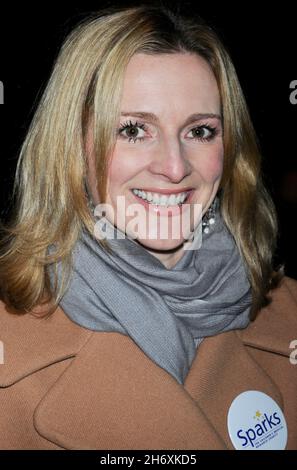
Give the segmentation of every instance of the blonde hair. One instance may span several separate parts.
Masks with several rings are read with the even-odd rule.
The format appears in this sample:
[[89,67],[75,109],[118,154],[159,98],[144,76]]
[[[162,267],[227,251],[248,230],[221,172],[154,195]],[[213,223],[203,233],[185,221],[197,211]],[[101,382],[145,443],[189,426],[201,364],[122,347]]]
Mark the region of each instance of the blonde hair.
[[[87,160],[85,147],[87,128],[92,121],[93,142],[100,202],[105,202],[108,159],[115,143],[115,125],[118,117],[124,71],[131,57],[138,52],[150,54],[175,53],[194,53],[204,58],[210,65],[216,78],[221,96],[225,148],[224,167],[221,185],[221,208],[224,219],[235,239],[246,265],[253,292],[253,315],[267,302],[267,290],[276,286],[281,276],[273,271],[272,263],[277,237],[277,223],[274,205],[261,180],[261,160],[254,131],[234,67],[226,50],[213,30],[198,18],[191,19],[177,15],[163,7],[144,6],[130,8],[106,10],[90,17],[75,28],[63,45],[22,147],[16,173],[14,192],[16,198],[15,213],[10,223],[2,229],[0,273],[2,299],[21,314],[43,303],[53,303],[54,309],[67,287],[71,270],[71,252],[83,228],[93,234],[94,224],[89,208],[86,189],[87,173]],[[61,261],[64,282],[51,287],[46,266]],[[56,245],[56,253],[49,255],[48,246]]]

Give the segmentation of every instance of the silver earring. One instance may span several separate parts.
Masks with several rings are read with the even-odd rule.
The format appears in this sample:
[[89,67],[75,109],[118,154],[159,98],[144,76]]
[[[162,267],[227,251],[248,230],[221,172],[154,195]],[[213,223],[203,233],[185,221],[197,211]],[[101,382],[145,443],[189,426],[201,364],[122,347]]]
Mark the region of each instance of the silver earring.
[[215,215],[217,204],[217,197],[216,197],[204,215],[202,219],[202,232],[208,234],[210,230],[210,226],[214,224],[215,224]]

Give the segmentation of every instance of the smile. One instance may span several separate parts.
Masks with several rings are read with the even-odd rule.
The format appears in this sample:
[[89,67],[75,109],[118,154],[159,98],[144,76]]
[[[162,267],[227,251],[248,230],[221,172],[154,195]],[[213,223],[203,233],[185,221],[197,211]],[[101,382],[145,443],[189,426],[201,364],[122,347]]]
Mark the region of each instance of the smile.
[[189,191],[173,194],[163,194],[151,192],[147,192],[143,190],[139,189],[132,189],[133,194],[146,201],[150,204],[162,206],[174,206],[183,204],[187,199],[191,191]]

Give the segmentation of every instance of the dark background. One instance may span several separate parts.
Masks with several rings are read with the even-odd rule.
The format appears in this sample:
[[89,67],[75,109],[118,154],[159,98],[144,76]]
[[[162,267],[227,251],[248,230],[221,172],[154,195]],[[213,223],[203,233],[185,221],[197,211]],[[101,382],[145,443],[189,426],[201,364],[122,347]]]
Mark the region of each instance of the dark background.
[[[230,53],[235,65],[250,111],[262,150],[264,179],[276,205],[280,224],[279,242],[275,260],[276,265],[285,262],[285,273],[297,279],[297,258],[295,244],[297,232],[295,220],[297,212],[297,169],[296,160],[297,106],[290,103],[290,83],[297,78],[296,12],[293,8],[294,3],[276,3],[273,8],[270,3],[263,3],[260,11],[258,3],[229,3],[223,2],[217,5],[213,2],[175,1],[162,1],[163,4],[187,14],[198,13],[216,29]],[[1,170],[0,203],[1,217],[4,221],[8,218],[10,209],[10,197],[18,154],[39,98],[47,82],[60,46],[66,36],[75,25],[89,13],[110,5],[121,5],[132,6],[139,2],[100,1],[94,2],[83,2],[67,7],[62,4],[41,4],[17,6],[14,2],[9,6],[1,6],[0,55],[0,79],[4,84],[4,105],[0,105],[0,133]],[[160,3],[158,0],[144,3]]]

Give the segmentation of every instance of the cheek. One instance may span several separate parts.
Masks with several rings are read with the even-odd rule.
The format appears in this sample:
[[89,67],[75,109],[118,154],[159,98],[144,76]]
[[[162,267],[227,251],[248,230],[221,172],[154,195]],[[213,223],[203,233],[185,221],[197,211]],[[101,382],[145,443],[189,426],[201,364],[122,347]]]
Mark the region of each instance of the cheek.
[[120,171],[120,166],[115,164],[111,163],[108,173],[107,186],[108,191],[111,192],[115,191],[117,187],[121,184],[121,182],[124,177],[124,170]]
[[208,183],[213,183],[221,177],[223,170],[223,162],[224,152],[222,146],[218,146],[211,148],[198,158],[195,167],[203,179]]
[[138,171],[137,164],[137,160],[128,155],[129,154],[125,155],[125,152],[119,152],[119,153],[115,151],[111,160],[108,171],[108,179],[107,183],[108,189],[110,193],[121,192],[122,186],[129,182]]

